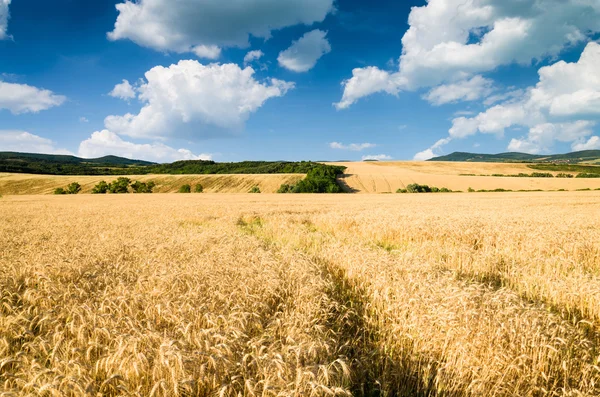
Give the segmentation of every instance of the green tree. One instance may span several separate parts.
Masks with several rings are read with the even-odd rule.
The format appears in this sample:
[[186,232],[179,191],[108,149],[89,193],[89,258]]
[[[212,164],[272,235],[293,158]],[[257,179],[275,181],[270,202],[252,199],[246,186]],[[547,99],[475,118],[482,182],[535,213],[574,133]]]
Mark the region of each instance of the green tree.
[[67,194],[78,194],[81,190],[81,186],[78,182],[74,182],[69,185],[68,186],[66,190]]
[[282,184],[278,190],[277,193],[293,193],[294,189],[294,186],[287,184]]
[[189,184],[185,184],[181,186],[179,190],[179,193],[191,193],[191,186]]
[[54,194],[57,195],[65,195],[66,193],[65,189],[63,188],[57,188],[54,190]]
[[256,186],[254,186],[250,189],[249,193],[261,193],[261,191],[259,187],[259,186],[254,185]]
[[197,193],[203,193],[203,186],[200,184],[196,184],[194,188],[194,192]]
[[131,182],[132,181],[128,178],[124,177],[120,177],[116,180],[109,184],[109,189],[110,193],[128,193],[128,189]]
[[104,181],[100,181],[97,185],[96,184],[92,190],[92,194],[106,194],[109,190],[109,185],[106,181],[102,180]]
[[135,182],[131,184],[131,188],[132,188],[134,193],[152,193],[153,189],[156,185],[155,183],[151,181],[147,183],[139,182],[140,181],[135,181]]

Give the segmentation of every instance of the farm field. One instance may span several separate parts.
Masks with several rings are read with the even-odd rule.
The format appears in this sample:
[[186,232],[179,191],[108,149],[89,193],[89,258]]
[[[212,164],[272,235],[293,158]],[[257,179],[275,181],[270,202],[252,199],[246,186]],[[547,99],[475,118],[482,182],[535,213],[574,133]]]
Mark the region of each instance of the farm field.
[[[195,185],[199,183],[203,185],[205,192],[210,193],[246,193],[254,186],[259,186],[262,193],[275,193],[282,184],[295,184],[306,176],[302,174],[242,174],[228,175],[221,174],[217,175],[158,175],[126,176],[133,181],[147,182],[153,181],[157,184],[153,192],[162,193],[176,193],[182,185],[187,184]],[[0,195],[52,194],[56,188],[64,187],[73,182],[81,183],[83,194],[90,193],[95,185],[103,180],[109,183],[119,176],[66,176],[23,174],[0,173]]]
[[5,196],[0,199],[0,395],[9,396],[445,396],[600,396],[600,192],[545,193],[384,195],[209,195]]
[[[487,175],[497,174],[514,175],[521,173],[531,174],[536,171],[527,167],[527,164],[504,163],[441,162],[343,162],[330,164],[346,166],[345,176],[341,179],[346,186],[346,190],[361,193],[390,193],[414,183],[425,184],[437,187],[444,187],[454,190],[467,191],[469,187],[478,190],[486,190],[503,189],[516,191],[521,190],[539,190],[549,191],[562,189],[573,190],[589,188],[594,189],[600,188],[600,179],[529,178],[481,176],[464,176],[464,174]],[[555,176],[559,172],[552,172]]]

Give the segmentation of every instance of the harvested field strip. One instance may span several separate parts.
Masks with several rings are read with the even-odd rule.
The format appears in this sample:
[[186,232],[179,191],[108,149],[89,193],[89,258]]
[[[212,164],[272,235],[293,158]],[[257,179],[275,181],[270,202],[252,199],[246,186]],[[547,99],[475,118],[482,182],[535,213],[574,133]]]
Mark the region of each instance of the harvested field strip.
[[[155,193],[176,193],[182,185],[187,184],[193,185],[202,184],[206,193],[246,193],[254,186],[259,186],[262,193],[275,193],[282,184],[289,184],[293,185],[306,176],[302,174],[254,174],[250,175],[158,175],[126,176],[133,181],[147,182],[152,181],[156,183]],[[118,176],[60,176],[46,175],[12,174],[0,173],[0,195],[52,194],[55,188],[64,187],[73,182],[81,183],[83,194],[90,193],[95,185],[102,180],[109,182],[116,180]]]
[[[461,174],[487,175],[498,174],[509,175],[523,173],[531,174],[532,170],[524,164],[466,163],[416,162],[352,162],[348,163],[333,163],[337,165],[343,165],[347,168],[340,181],[347,186],[346,190],[361,193],[393,193],[409,184],[415,183],[424,184],[440,188],[445,187],[455,191],[466,191],[470,188],[477,190],[486,190],[503,189],[516,191],[521,190],[535,190],[552,191],[563,189],[571,191],[588,188],[593,189],[600,188],[600,179],[531,178],[480,176],[462,176]],[[560,172],[551,172],[557,174]]]

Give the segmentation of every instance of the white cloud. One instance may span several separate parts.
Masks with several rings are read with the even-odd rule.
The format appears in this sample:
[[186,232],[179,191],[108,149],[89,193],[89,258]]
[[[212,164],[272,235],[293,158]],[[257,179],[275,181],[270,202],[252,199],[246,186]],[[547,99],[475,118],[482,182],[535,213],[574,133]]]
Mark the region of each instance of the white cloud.
[[122,139],[116,134],[107,130],[93,132],[92,136],[80,143],[78,155],[85,158],[95,158],[110,155],[115,155],[133,159],[141,159],[149,161],[162,162],[170,162],[180,160],[211,160],[211,154],[205,154],[195,155],[190,150],[184,149],[175,149],[161,143],[145,144],[138,144],[126,141]]
[[368,67],[364,68],[355,68],[353,71],[353,77],[342,82],[344,89],[342,100],[334,105],[338,110],[345,109],[352,105],[360,98],[379,92],[385,92],[394,95],[398,94],[401,83],[395,79],[400,78],[398,74],[393,75],[376,67]]
[[[502,136],[507,128],[524,127],[529,128],[528,136],[512,140],[509,145],[509,150],[517,150],[533,153],[540,153],[550,151],[554,142],[571,142],[573,147],[583,145],[582,140],[593,133],[593,129],[600,117],[600,79],[600,44],[589,42],[584,50],[578,62],[570,63],[560,61],[539,70],[540,79],[537,85],[526,90],[509,92],[504,101],[471,118],[463,117],[455,118],[449,132],[449,138],[456,139],[463,138],[480,133]],[[516,92],[521,92],[522,96],[518,98]]]
[[416,153],[413,159],[416,161],[425,161],[433,158],[437,156],[433,151],[431,148],[430,148],[420,152]]
[[591,150],[600,150],[600,137],[598,136],[593,136],[588,139],[588,140],[584,142],[578,143],[572,146],[572,149],[576,151]]
[[196,138],[219,133],[242,130],[250,114],[256,111],[270,98],[283,96],[289,90],[294,88],[295,84],[275,79],[262,83],[254,79],[254,71],[250,66],[243,69],[234,64],[215,64],[205,65],[193,60],[184,60],[169,67],[156,66],[145,74],[146,81],[137,88],[139,100],[146,103],[138,114],[126,114],[122,116],[108,116],[105,120],[105,128],[120,135],[127,135],[133,137],[164,138],[168,135],[176,135]]
[[46,110],[52,107],[61,105],[66,101],[66,97],[54,94],[52,91],[38,88],[24,84],[17,84],[0,81],[0,109],[9,109],[13,114],[32,113],[36,113],[43,110]]
[[12,0],[0,0],[0,40],[2,40],[11,37],[7,35],[8,21],[10,15],[9,10],[9,6]]
[[252,50],[254,51],[249,51],[245,56],[243,61],[245,65],[249,64],[259,59],[264,56],[264,53],[260,50]]
[[109,94],[110,96],[121,99],[126,100],[135,98],[136,94],[133,86],[129,82],[128,80],[123,80],[122,83],[116,85],[113,89]]
[[595,125],[595,122],[585,121],[577,121],[570,123],[548,123],[537,125],[531,128],[527,136],[519,139],[512,139],[508,146],[508,151],[514,151],[535,154],[549,152],[555,141],[564,142],[573,142],[572,147],[574,150],[581,145],[585,145],[585,139],[593,133],[592,129]]
[[219,58],[221,54],[221,48],[217,46],[213,45],[199,45],[192,48],[192,52],[201,58],[207,58],[205,59],[215,60]]
[[425,161],[441,155],[438,152],[441,147],[446,145],[452,141],[452,137],[447,137],[449,138],[444,138],[439,140],[433,145],[429,148],[416,154],[413,159],[417,161]]
[[428,92],[423,98],[435,106],[462,101],[474,101],[489,96],[493,91],[493,81],[478,75],[469,79],[449,84],[441,85]]
[[51,140],[24,131],[10,130],[0,130],[0,147],[4,151],[22,152],[31,153],[60,154],[73,154],[65,149],[56,148],[55,143]]
[[388,155],[382,154],[378,154],[380,155],[368,155],[362,156],[362,161],[366,161],[371,160],[381,161],[392,160],[392,157]]
[[525,95],[525,91],[520,89],[513,89],[508,91],[487,97],[483,103],[486,106],[490,106],[496,103],[500,102],[504,102],[514,100],[518,100]]
[[289,48],[281,52],[278,57],[278,61],[281,66],[295,72],[305,72],[313,68],[321,57],[331,51],[331,46],[326,38],[327,32],[316,29],[305,34],[299,39],[293,42]]
[[471,116],[476,114],[476,112],[468,110],[461,110],[463,111],[458,111],[454,113],[455,118],[456,117],[465,116]]
[[360,143],[358,144],[354,143],[346,145],[338,142],[332,142],[328,145],[333,149],[345,150],[356,151],[361,151],[366,149],[373,148],[377,146],[376,144],[368,143]]
[[[600,2],[587,0],[429,0],[425,6],[412,8],[409,18],[410,27],[402,39],[402,53],[399,64],[399,70],[395,73],[387,73],[388,83],[396,86],[394,91],[378,80],[378,87],[366,88],[358,94],[350,95],[355,101],[361,97],[380,91],[396,93],[400,90],[410,90],[463,80],[471,76],[495,70],[499,66],[517,63],[527,65],[534,61],[557,56],[564,48],[587,40],[589,36],[600,30]],[[346,84],[346,90],[351,89],[353,84]],[[353,71],[353,76],[359,74]]]
[[79,121],[83,123],[89,123],[89,119],[86,119],[88,118],[82,116],[82,117],[79,118]]
[[334,10],[333,0],[244,0],[240,1],[202,0],[143,0],[133,1],[127,0],[115,6],[119,13],[113,31],[107,34],[110,40],[128,39],[142,46],[152,48],[159,51],[192,52],[200,46],[227,47],[231,46],[244,47],[248,45],[249,35],[265,39],[270,37],[271,31],[299,24],[309,25],[315,22],[323,21],[327,14]]

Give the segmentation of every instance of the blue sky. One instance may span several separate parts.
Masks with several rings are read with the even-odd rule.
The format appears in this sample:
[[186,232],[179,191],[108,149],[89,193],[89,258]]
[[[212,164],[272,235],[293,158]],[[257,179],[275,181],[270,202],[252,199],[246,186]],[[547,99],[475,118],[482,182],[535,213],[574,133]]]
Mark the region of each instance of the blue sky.
[[262,160],[359,160],[365,158],[421,160],[455,151],[552,153],[599,148],[600,66],[600,2],[593,0],[475,0],[385,1],[369,2],[353,0],[241,0],[233,4],[216,0],[139,0],[133,3],[122,0],[0,0],[0,150],[74,154],[89,158],[111,154],[163,162],[180,159],[211,158],[217,161]]

